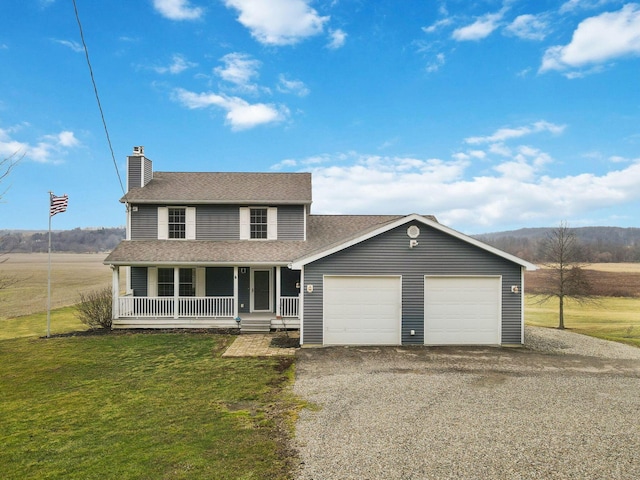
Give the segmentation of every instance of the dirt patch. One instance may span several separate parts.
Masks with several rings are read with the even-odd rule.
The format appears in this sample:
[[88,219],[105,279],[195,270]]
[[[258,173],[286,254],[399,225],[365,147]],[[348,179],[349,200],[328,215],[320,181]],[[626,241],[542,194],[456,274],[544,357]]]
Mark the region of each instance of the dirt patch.
[[[634,272],[616,272],[593,270],[586,267],[585,273],[593,288],[593,295],[598,296],[625,297],[640,297],[640,273]],[[549,271],[545,269],[527,272],[525,274],[525,280],[526,292],[534,294],[542,292],[550,282]]]
[[299,338],[290,337],[284,336],[274,337],[271,341],[270,346],[278,348],[300,348],[300,343]]
[[[238,329],[219,329],[214,329],[118,329],[114,330],[106,329],[93,329],[78,331],[56,334],[52,334],[49,338],[84,337],[92,336],[113,335],[156,334],[191,334],[232,335],[239,335]],[[43,336],[42,338],[48,338]]]

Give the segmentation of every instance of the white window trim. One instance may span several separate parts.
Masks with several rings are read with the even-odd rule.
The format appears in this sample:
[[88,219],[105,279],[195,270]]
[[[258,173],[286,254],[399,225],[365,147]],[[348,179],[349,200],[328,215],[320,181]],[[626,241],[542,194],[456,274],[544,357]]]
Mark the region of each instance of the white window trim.
[[157,267],[148,267],[147,272],[147,297],[157,297],[158,293],[158,288],[157,290],[158,282],[158,276]]
[[173,240],[196,240],[196,207],[178,206],[167,207],[163,206],[158,208],[158,240],[165,240],[169,239],[169,235],[168,230],[169,230],[168,219],[169,217],[168,212],[169,208],[185,208],[185,239],[170,239]]
[[[253,206],[247,207],[240,207],[240,239],[243,240],[261,241],[270,240],[276,240],[277,238],[278,226],[277,207]],[[251,209],[264,209],[265,207],[267,211],[267,238],[263,239],[251,238],[251,224],[250,213]]]

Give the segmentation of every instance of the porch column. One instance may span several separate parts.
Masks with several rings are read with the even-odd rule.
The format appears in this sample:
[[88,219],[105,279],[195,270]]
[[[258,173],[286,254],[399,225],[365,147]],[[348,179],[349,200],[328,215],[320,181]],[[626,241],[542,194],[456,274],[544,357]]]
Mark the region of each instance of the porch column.
[[111,266],[112,272],[112,319],[119,319],[119,298],[120,294],[119,287],[119,267],[114,265]]
[[174,270],[174,319],[179,319],[179,298],[180,276],[180,269],[176,267]]
[[234,294],[233,307],[233,311],[234,319],[239,317],[239,307],[238,305],[239,301],[238,294],[239,292],[238,267],[234,265],[233,282]]
[[280,266],[276,266],[276,280],[275,278],[276,284],[276,318],[280,317],[281,315],[281,268]]

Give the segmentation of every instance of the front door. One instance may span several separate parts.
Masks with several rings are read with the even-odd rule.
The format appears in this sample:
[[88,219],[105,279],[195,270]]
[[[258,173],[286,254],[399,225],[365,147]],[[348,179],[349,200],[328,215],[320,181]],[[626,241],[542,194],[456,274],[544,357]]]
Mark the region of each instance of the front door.
[[268,269],[260,270],[253,269],[252,272],[252,311],[272,311],[272,303],[271,286],[272,270]]

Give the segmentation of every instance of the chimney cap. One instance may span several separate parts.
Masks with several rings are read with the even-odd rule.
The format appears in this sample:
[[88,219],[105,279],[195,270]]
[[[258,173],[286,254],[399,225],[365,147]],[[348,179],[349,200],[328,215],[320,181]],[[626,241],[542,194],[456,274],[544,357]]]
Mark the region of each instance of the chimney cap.
[[134,146],[133,149],[133,155],[136,156],[144,156],[144,146]]

